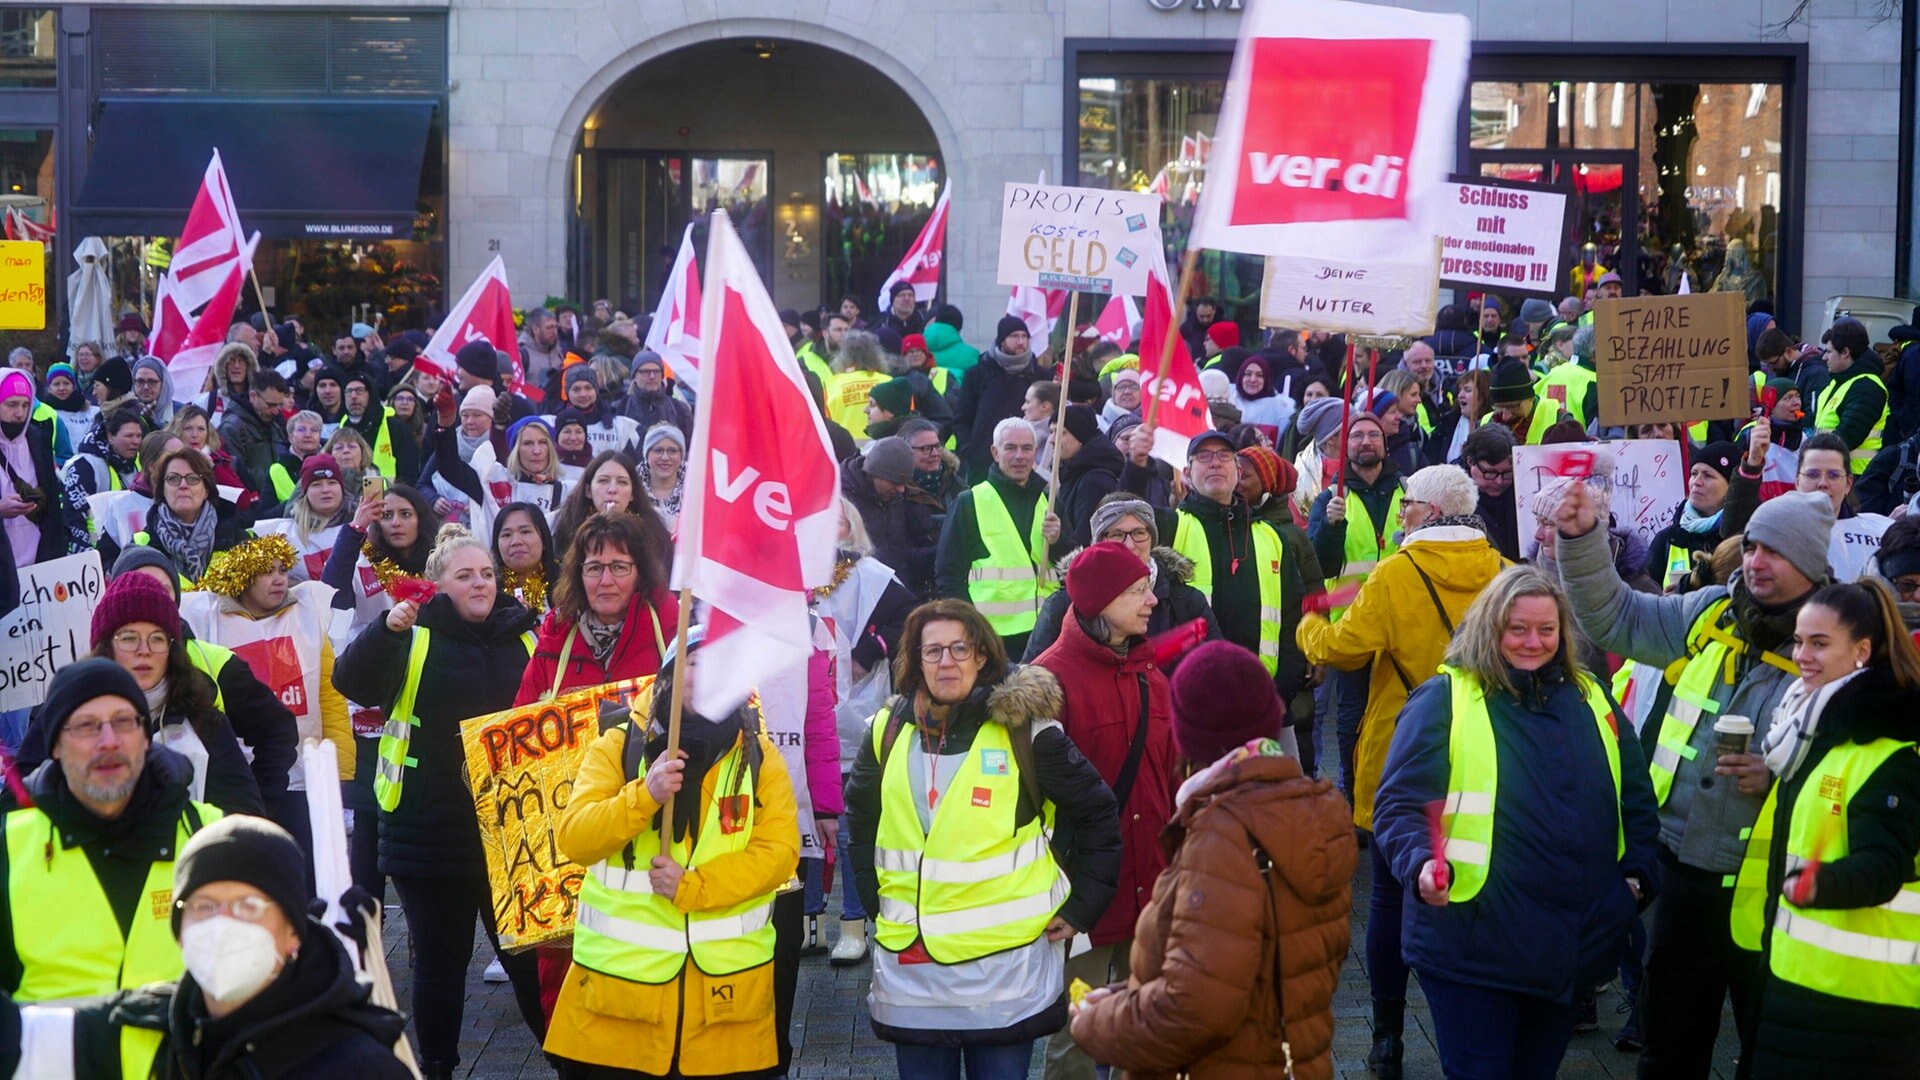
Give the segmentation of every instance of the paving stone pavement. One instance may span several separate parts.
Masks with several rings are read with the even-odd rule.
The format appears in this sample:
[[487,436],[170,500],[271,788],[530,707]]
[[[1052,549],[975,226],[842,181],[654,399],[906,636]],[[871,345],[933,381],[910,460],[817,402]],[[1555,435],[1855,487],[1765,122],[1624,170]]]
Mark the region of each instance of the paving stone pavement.
[[[895,1073],[892,1047],[872,1036],[864,1004],[869,979],[867,966],[833,969],[821,955],[802,958],[792,1037],[797,1051],[790,1074],[793,1079],[893,1077]],[[481,976],[493,953],[479,934],[466,985],[466,1006],[458,1076],[487,1080],[546,1079],[555,1075],[521,1020],[508,985],[483,983]],[[1370,866],[1363,851],[1354,883],[1353,940],[1334,1001],[1336,1074],[1344,1080],[1363,1080],[1371,1076],[1364,1062],[1371,1040],[1371,1007],[1364,960]],[[1615,1051],[1612,1038],[1624,1019],[1618,982],[1599,998],[1599,1031],[1575,1036],[1558,1075],[1563,1080],[1633,1077],[1638,1055]],[[1442,1074],[1432,1039],[1432,1021],[1415,979],[1407,1011],[1405,1080],[1441,1080]],[[404,911],[390,915],[388,958],[403,1009],[410,1000],[410,980]],[[1733,1080],[1736,1042],[1728,1009],[1716,1047],[1714,1080]],[[1321,761],[1337,761],[1328,738]],[[837,917],[822,920],[830,934],[837,936]],[[1042,1076],[1039,1053],[1029,1076]],[[388,905],[398,903],[389,891]]]

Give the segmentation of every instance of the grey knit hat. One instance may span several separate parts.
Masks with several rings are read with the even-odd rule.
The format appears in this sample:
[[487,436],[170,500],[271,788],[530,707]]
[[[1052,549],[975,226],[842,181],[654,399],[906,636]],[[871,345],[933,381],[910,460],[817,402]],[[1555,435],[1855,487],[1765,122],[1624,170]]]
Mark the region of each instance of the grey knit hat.
[[914,471],[914,453],[903,438],[891,436],[875,440],[868,448],[865,454],[865,471],[871,477],[902,485],[912,483]]
[[1343,403],[1338,396],[1329,396],[1307,404],[1298,414],[1295,422],[1298,430],[1316,445],[1338,434],[1342,425]]
[[1824,492],[1785,492],[1761,504],[1749,520],[1744,535],[1747,540],[1762,544],[1776,551],[1811,581],[1818,584],[1830,578],[1827,561],[1831,535],[1835,518],[1830,498]]
[[1131,515],[1143,522],[1151,537],[1150,543],[1158,545],[1159,541],[1153,508],[1143,500],[1116,500],[1098,505],[1092,512],[1090,518],[1090,533],[1094,541],[1098,542],[1104,533],[1120,518]]

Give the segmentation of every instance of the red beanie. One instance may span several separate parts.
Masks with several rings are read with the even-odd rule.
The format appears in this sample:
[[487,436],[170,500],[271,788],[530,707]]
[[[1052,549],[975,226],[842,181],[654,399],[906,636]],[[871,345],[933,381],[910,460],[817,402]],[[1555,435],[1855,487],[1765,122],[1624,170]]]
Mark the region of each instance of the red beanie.
[[1222,350],[1239,346],[1241,338],[1239,324],[1229,321],[1219,321],[1208,326],[1206,333],[1209,340]]
[[134,622],[149,622],[159,627],[177,641],[181,634],[180,614],[171,590],[150,575],[138,572],[128,572],[112,578],[93,613],[91,624],[91,640],[95,648],[125,626]]
[[1279,738],[1285,714],[1271,676],[1253,652],[1227,641],[1212,641],[1195,648],[1179,664],[1170,680],[1174,739],[1182,755],[1197,765],[1207,765],[1255,738]]
[[1148,576],[1147,565],[1126,546],[1117,542],[1101,542],[1089,546],[1074,559],[1066,575],[1065,586],[1075,612],[1083,618],[1094,618],[1136,582]]

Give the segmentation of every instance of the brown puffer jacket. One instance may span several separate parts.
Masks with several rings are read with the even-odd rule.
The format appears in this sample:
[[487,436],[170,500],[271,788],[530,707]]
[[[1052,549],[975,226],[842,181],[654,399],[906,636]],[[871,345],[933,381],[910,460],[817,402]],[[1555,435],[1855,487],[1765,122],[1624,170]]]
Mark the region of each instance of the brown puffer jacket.
[[1330,1080],[1333,1076],[1331,1003],[1350,940],[1350,884],[1357,852],[1347,804],[1328,780],[1308,781],[1292,757],[1251,757],[1223,769],[1186,800],[1162,834],[1162,843],[1174,849],[1137,924],[1128,987],[1083,1009],[1071,1025],[1074,1039],[1094,1060],[1125,1069],[1130,1080],[1187,1075],[1198,1080],[1280,1077],[1283,1058],[1272,985],[1276,944],[1274,903],[1252,852],[1257,844],[1274,862],[1287,1034],[1298,1080]]

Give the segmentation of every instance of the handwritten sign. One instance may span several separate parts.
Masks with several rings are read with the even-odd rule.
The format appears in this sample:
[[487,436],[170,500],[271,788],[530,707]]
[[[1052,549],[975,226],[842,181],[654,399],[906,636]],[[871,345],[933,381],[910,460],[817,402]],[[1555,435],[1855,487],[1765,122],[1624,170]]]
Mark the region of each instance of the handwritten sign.
[[0,662],[0,710],[27,708],[43,702],[47,685],[59,669],[91,653],[91,618],[105,584],[98,550],[89,550],[19,570],[21,604],[0,619],[0,641],[4,641],[4,660]]
[[575,776],[588,747],[599,736],[598,713],[602,702],[628,702],[651,685],[651,676],[565,693],[553,699],[463,721],[461,731],[467,773],[478,819],[501,946],[512,952],[571,937],[578,891],[587,869],[571,861],[559,850],[554,831],[571,795]]
[[46,282],[44,265],[45,245],[37,240],[0,241],[0,329],[44,329],[46,324]]
[[1005,185],[998,273],[998,284],[1119,295],[1145,295],[1147,288],[1147,271],[1160,240],[1160,196],[1133,192],[1012,182]]
[[1599,383],[1600,421],[1603,426],[1632,425],[1657,421],[1688,422],[1746,418],[1750,411],[1745,342],[1745,297],[1736,291],[1602,300],[1595,303],[1595,359]]
[[1478,291],[1490,290],[1509,295],[1534,295],[1558,299],[1554,292],[1561,277],[1567,223],[1568,189],[1547,186],[1456,177],[1443,187],[1442,251],[1440,273],[1441,286]]
[[[1672,440],[1623,440],[1579,445],[1515,446],[1514,451],[1514,492],[1523,525],[1520,531],[1521,553],[1524,559],[1533,559],[1538,547],[1531,525],[1532,499],[1541,489],[1558,478],[1580,471],[1580,462],[1567,460],[1575,454],[1609,454],[1612,460],[1610,510],[1617,524],[1629,528],[1647,541],[1671,523],[1673,510],[1685,496],[1686,470],[1678,443]],[[1605,466],[1594,468],[1589,460],[1585,472],[1606,474]]]
[[1423,258],[1418,252],[1408,259],[1355,261],[1304,256],[1267,256],[1260,305],[1261,326],[1373,336],[1420,336],[1433,332],[1438,304],[1438,243]]

